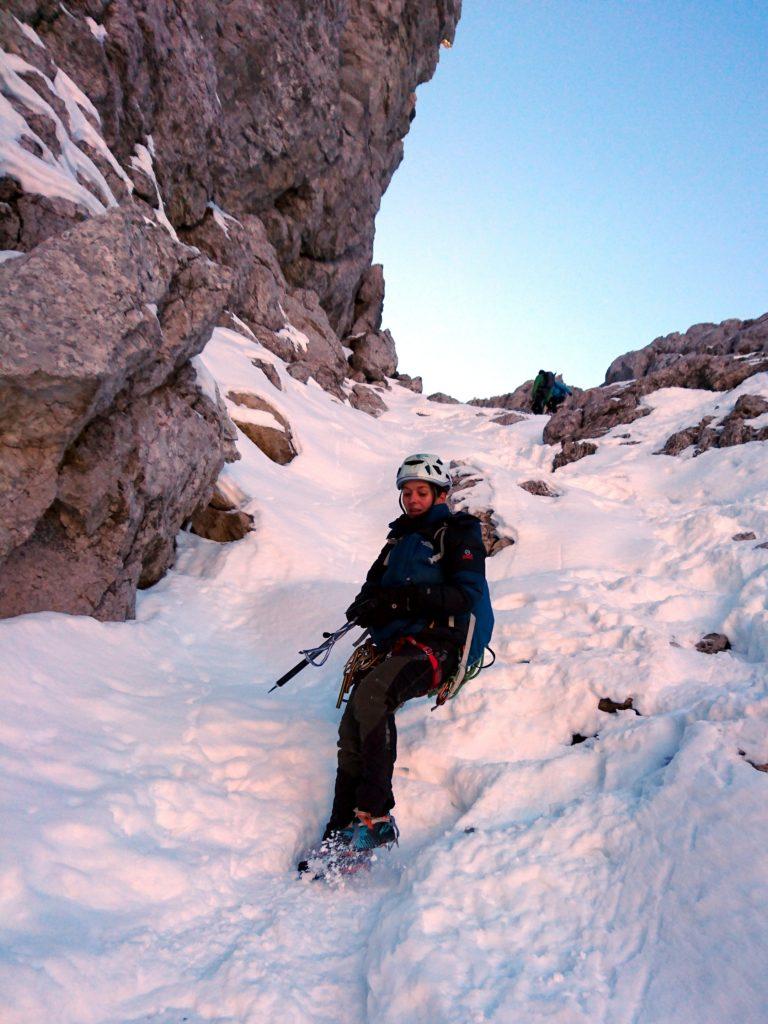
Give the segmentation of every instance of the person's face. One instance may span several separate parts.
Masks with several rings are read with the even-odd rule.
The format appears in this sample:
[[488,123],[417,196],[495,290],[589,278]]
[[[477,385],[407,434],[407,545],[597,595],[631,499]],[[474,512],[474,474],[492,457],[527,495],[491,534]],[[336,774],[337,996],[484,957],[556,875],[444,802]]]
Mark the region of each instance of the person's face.
[[404,484],[402,490],[402,497],[403,505],[408,516],[418,516],[429,510],[433,504],[446,502],[446,495],[442,492],[436,499],[431,485],[421,481],[409,481]]

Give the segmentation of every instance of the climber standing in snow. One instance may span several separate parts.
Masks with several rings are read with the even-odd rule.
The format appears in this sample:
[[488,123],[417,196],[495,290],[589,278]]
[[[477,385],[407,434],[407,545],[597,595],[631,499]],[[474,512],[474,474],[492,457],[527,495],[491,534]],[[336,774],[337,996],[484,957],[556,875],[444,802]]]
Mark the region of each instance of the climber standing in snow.
[[534,381],[533,385],[531,398],[532,404],[532,412],[537,415],[543,413],[555,378],[553,372],[540,369]]
[[466,512],[451,513],[446,500],[452,482],[444,462],[436,455],[420,453],[407,457],[397,471],[396,482],[403,514],[391,524],[386,543],[368,573],[364,585],[346,612],[347,619],[369,629],[372,658],[356,680],[339,726],[338,763],[333,806],[323,839],[325,848],[345,848],[362,851],[393,843],[397,836],[393,807],[392,775],[396,756],[395,710],[406,701],[445,688],[460,670],[479,657],[490,638],[493,620],[485,574],[485,554],[479,520]]
[[573,391],[563,382],[562,375],[540,369],[533,383],[531,398],[531,406],[533,414],[540,414],[546,411],[552,415],[571,393]]

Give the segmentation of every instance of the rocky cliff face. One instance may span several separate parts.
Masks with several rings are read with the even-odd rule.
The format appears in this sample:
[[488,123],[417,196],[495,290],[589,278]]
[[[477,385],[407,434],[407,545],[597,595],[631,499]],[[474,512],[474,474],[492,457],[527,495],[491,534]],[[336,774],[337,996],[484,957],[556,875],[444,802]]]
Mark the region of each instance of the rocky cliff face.
[[375,213],[402,155],[402,142],[414,113],[414,88],[434,73],[441,41],[453,38],[461,0],[317,0],[278,5],[264,0],[180,0],[172,5],[152,0],[10,0],[0,12],[0,125],[0,249],[20,254],[0,264],[0,616],[47,608],[119,618],[132,614],[135,588],[157,580],[172,559],[174,533],[210,495],[224,458],[235,458],[231,427],[216,396],[199,387],[191,361],[217,323],[239,322],[305,382],[311,376],[342,399],[366,406],[365,382],[396,374],[393,339],[380,329],[384,277],[370,265]]

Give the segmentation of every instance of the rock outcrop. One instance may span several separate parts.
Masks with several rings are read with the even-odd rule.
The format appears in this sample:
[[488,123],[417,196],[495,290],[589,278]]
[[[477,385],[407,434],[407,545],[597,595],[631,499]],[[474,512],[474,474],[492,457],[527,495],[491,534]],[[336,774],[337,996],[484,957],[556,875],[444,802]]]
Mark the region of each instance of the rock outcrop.
[[228,400],[243,410],[250,410],[250,414],[236,409],[232,414],[233,422],[270,460],[280,465],[288,465],[298,454],[291,426],[285,416],[263,397],[251,393],[230,391],[227,395]]
[[[262,219],[290,284],[315,291],[340,337],[351,330],[358,296],[368,286],[375,218],[383,194],[403,156],[403,141],[414,115],[414,89],[433,75],[442,39],[452,40],[460,12],[460,0],[419,0],[406,12],[372,0],[334,0],[313,4],[276,5],[242,0],[213,5],[202,0],[182,0],[171,7],[148,0],[72,1],[65,9],[49,0],[7,0],[1,28],[5,48],[38,67],[52,80],[60,68],[92,102],[101,119],[104,140],[122,168],[129,167],[137,149],[151,136],[155,171],[168,217],[178,231],[201,223],[211,200],[238,220],[254,213]],[[36,43],[13,22],[13,15],[32,26],[42,46]],[[154,198],[151,182],[142,168],[140,190]]]
[[577,441],[565,440],[561,446],[561,451],[553,458],[552,468],[553,472],[569,464],[573,463],[596,453],[598,447],[594,443],[585,441]]
[[135,212],[115,208],[39,245],[25,257],[0,265],[0,440],[3,454],[0,460],[0,615],[37,610],[82,611],[104,618],[120,618],[132,612],[136,586],[156,582],[171,559],[175,534],[213,484],[229,450],[224,422],[215,403],[198,389],[189,360],[204,347],[228,294],[229,272],[171,239],[166,230]]
[[711,448],[723,448],[751,442],[768,440],[768,426],[756,427],[746,422],[768,412],[768,401],[759,395],[743,395],[738,400],[732,411],[716,424],[714,415],[705,417],[696,425],[676,432],[668,438],[659,454],[677,455],[691,446],[695,446],[694,457]]
[[708,323],[694,325],[683,334],[677,332],[655,339],[651,344],[640,350],[627,353],[614,360],[606,372],[605,383],[609,384],[627,380],[643,378],[662,370],[677,366],[678,379],[686,375],[685,363],[689,361],[696,362],[697,357],[704,355],[718,358],[722,367],[736,358],[768,356],[768,313],[757,319],[747,320],[729,319],[717,325]]
[[379,332],[368,332],[347,341],[353,353],[349,360],[352,370],[362,375],[362,380],[372,382],[385,381],[387,377],[391,377],[395,375],[397,368],[397,356],[394,340],[390,332],[387,330]]
[[724,634],[713,632],[705,635],[696,643],[695,648],[699,652],[707,654],[715,654],[724,652],[729,650],[733,647],[728,637]]
[[[201,385],[189,361],[204,345],[213,326],[235,318],[299,380],[314,379],[341,400],[348,401],[350,373],[371,381],[396,373],[395,345],[381,327],[383,270],[371,266],[374,220],[382,195],[400,161],[414,108],[414,88],[434,73],[441,41],[453,39],[461,0],[417,0],[405,10],[374,0],[332,0],[315,4],[279,5],[243,0],[222,4],[185,0],[170,5],[129,0],[8,0],[0,14],[0,66],[10,128],[0,144],[0,248],[28,254],[2,264],[0,399],[0,616],[47,608],[119,619],[132,614],[136,588],[156,581],[172,561],[175,535],[181,524],[206,508],[224,458],[237,457],[223,403]],[[367,390],[351,394],[374,415],[380,398]],[[279,375],[264,362],[271,385],[280,388]]]
[[501,426],[510,426],[522,421],[525,417],[513,412],[507,412],[491,418],[491,422]]
[[[751,375],[768,370],[768,313],[756,320],[728,320],[719,325],[703,324],[693,327],[683,335],[673,334],[656,340],[644,349],[621,356],[610,365],[604,386],[583,390],[573,387],[573,393],[550,419],[544,429],[543,440],[549,444],[600,437],[619,424],[627,424],[651,412],[642,402],[644,396],[665,387],[699,388],[709,390],[731,390]],[[468,404],[530,413],[533,380],[528,380],[512,392],[485,399],[473,399]],[[574,460],[566,456],[559,464]]]
[[551,497],[556,498],[560,496],[560,492],[553,488],[543,480],[529,480],[517,484],[520,488],[535,496]]
[[371,388],[360,384],[355,384],[352,388],[349,398],[351,406],[376,418],[388,409],[386,404],[379,394]]
[[392,376],[399,385],[417,394],[423,393],[423,379],[419,376],[413,377],[407,374],[397,373]]
[[530,379],[511,392],[487,398],[477,398],[470,400],[467,404],[479,407],[494,408],[523,412],[531,412],[533,379]]
[[206,508],[197,508],[189,522],[188,527],[191,532],[206,539],[221,543],[230,543],[241,539],[253,529],[254,516],[237,507],[217,486]]
[[632,710],[638,717],[640,713],[634,706],[634,698],[631,696],[622,701],[616,701],[609,697],[603,697],[598,700],[598,710],[604,713],[611,714],[615,714],[620,711]]
[[[478,398],[470,400],[467,404],[482,407],[496,408],[520,412],[532,413],[532,396],[534,380],[529,379],[515,389],[514,391],[488,398]],[[582,389],[569,385],[574,396],[578,396],[583,393]],[[566,399],[565,405],[570,404],[571,399]]]
[[768,370],[768,352],[739,357],[705,354],[691,354],[636,380],[593,388],[572,397],[553,415],[544,428],[543,436],[545,443],[554,444],[567,440],[571,441],[602,436],[619,424],[628,424],[650,412],[650,408],[642,404],[642,398],[661,388],[676,387],[718,391],[731,391],[752,375]]
[[469,512],[480,520],[483,541],[487,556],[490,557],[515,543],[515,538],[503,532],[496,513],[491,504],[492,498],[490,487],[477,468],[463,461],[452,461],[450,465],[451,477],[453,482],[448,501],[452,512],[460,511]]

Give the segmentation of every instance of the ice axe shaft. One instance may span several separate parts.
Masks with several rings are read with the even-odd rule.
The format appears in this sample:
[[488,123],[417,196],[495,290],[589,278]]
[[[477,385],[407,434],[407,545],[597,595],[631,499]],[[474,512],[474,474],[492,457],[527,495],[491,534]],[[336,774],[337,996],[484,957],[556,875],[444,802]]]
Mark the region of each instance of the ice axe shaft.
[[306,667],[310,664],[309,660],[305,657],[277,680],[268,692],[273,692],[276,688],[281,687],[287,683]]
[[269,691],[271,693],[275,689],[284,685],[310,664],[319,667],[325,664],[335,643],[357,624],[353,621],[346,621],[343,626],[332,632],[323,632],[324,641],[316,647],[300,651],[304,655],[303,659],[276,681]]

